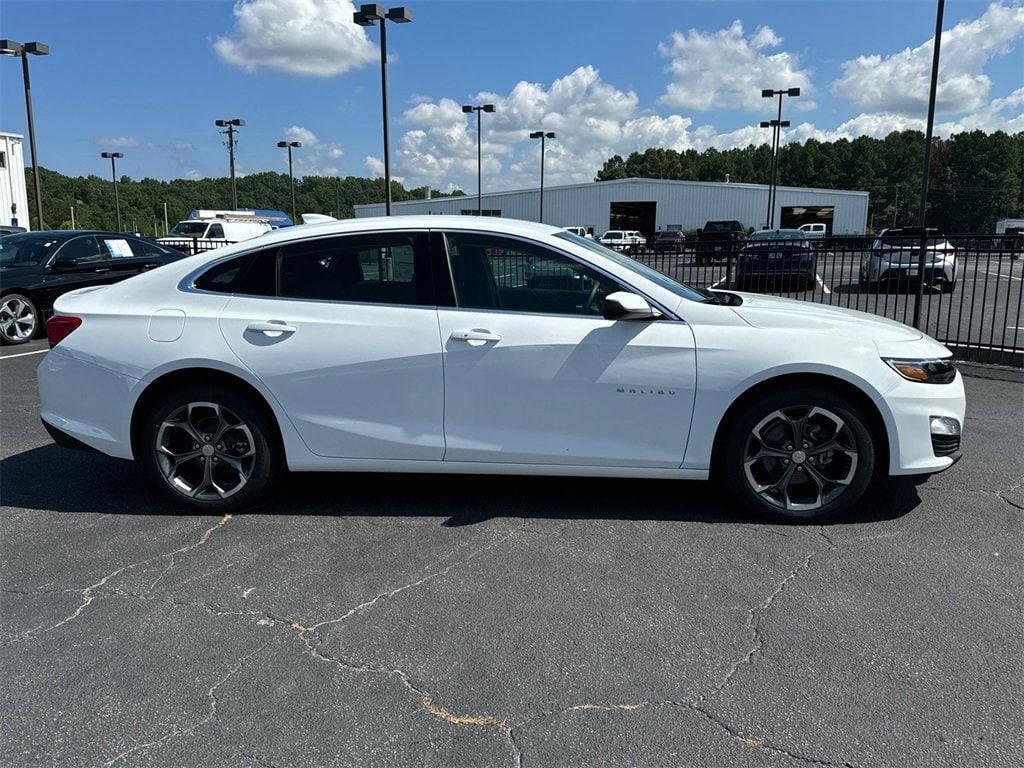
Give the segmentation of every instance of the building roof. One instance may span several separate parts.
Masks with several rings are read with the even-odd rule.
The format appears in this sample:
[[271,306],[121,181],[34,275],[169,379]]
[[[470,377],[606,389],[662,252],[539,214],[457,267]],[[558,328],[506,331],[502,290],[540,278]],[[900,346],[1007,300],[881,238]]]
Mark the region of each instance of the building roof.
[[[769,185],[737,182],[717,182],[631,177],[629,178],[555,186],[545,186],[545,193],[580,189],[589,190],[598,187],[602,189],[640,183],[668,186],[715,188],[722,189],[735,188],[767,191]],[[807,187],[798,187],[779,185],[777,189],[783,191],[808,192],[866,197],[870,194],[866,191]],[[461,200],[476,200],[477,194],[467,194],[463,196],[436,196],[429,199],[423,198],[392,203],[392,207],[397,207],[442,201]],[[510,195],[533,194],[539,193],[539,187],[483,192],[482,199],[496,198]],[[357,209],[384,205],[383,201],[378,203],[357,204],[353,207]]]

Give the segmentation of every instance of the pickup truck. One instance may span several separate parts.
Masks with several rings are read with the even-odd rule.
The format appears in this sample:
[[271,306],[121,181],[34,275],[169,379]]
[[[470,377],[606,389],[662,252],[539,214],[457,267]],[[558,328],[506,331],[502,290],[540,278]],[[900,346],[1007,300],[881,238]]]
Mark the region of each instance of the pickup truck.
[[697,231],[695,251],[697,264],[709,263],[717,259],[724,259],[739,251],[745,238],[746,231],[741,222],[734,220],[725,221],[708,221],[703,228]]

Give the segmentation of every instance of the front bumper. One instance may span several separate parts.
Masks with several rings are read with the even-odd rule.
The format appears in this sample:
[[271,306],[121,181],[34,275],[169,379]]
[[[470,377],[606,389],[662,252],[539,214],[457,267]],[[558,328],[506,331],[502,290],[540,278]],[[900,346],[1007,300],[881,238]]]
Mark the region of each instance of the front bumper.
[[[961,442],[966,409],[966,402],[962,376],[958,373],[953,383],[939,385],[919,383],[903,380],[883,396],[888,422],[890,452],[889,473],[893,475],[909,475],[937,473],[949,468],[961,457]],[[959,424],[961,432],[954,445],[936,439],[931,424],[933,417],[953,419]]]

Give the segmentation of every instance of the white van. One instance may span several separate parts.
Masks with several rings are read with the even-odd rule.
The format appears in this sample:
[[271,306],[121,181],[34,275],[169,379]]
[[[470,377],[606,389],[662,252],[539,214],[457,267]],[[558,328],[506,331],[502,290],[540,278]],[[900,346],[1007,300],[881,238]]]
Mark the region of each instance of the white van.
[[158,238],[157,242],[182,250],[188,247],[190,254],[193,250],[202,251],[254,238],[271,231],[272,227],[267,222],[259,220],[239,220],[217,219],[213,220],[189,219],[177,223],[171,228],[166,237]]
[[589,233],[586,227],[578,226],[570,226],[568,227],[562,227],[563,230],[584,238],[594,240],[593,235]]

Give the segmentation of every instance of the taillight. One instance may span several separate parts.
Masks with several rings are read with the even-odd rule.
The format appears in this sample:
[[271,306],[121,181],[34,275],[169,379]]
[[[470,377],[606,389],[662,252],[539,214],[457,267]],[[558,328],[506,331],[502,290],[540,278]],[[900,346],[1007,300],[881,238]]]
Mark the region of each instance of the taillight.
[[49,344],[51,349],[61,342],[65,338],[82,324],[82,319],[74,316],[67,316],[57,315],[49,319],[46,325],[46,331]]

